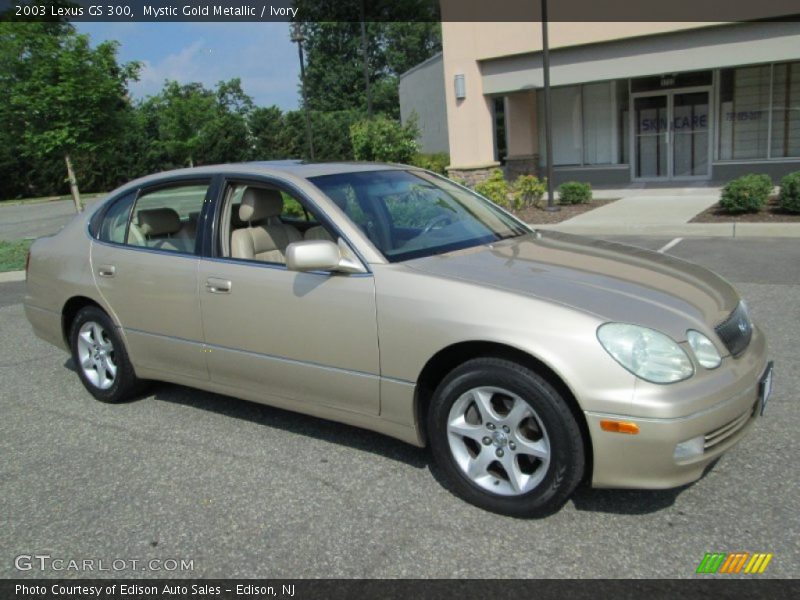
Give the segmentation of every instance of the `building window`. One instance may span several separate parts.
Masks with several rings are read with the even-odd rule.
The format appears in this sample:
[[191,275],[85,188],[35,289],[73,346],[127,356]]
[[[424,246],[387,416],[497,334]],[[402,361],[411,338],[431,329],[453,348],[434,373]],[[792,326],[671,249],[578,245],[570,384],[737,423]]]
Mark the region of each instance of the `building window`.
[[772,113],[771,152],[771,158],[796,157],[800,156],[800,62],[775,64],[773,72]]
[[[551,102],[553,149],[553,165],[580,165],[582,160],[581,91],[579,85],[551,89]],[[541,105],[543,110],[544,103],[542,99]],[[540,122],[544,123],[544,118]]]
[[614,139],[615,121],[616,115],[613,83],[603,83],[584,85],[582,90],[584,123],[583,132],[583,164],[609,164],[615,162],[614,149],[610,141]]
[[[560,166],[604,165],[626,163],[628,154],[628,80],[614,81],[552,88],[551,93],[552,108],[553,165]],[[537,98],[538,122],[544,124],[544,104],[543,91],[539,89]],[[545,148],[544,126],[539,128],[540,148]]]
[[720,160],[767,158],[770,96],[770,65],[720,70],[719,103],[719,156]]

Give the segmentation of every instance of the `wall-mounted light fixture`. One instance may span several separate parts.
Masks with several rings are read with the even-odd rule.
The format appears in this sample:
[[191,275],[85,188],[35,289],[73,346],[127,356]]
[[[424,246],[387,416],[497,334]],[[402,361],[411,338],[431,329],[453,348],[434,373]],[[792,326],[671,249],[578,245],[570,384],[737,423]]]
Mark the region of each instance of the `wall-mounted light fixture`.
[[457,100],[461,100],[466,98],[465,74],[456,74],[454,78],[455,96]]

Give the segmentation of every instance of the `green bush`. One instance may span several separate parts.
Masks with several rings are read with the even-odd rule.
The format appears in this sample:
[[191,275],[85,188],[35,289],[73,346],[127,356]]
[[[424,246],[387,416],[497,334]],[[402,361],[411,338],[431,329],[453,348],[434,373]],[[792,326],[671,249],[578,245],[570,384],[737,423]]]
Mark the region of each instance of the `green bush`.
[[501,169],[492,169],[489,178],[476,184],[473,189],[496,204],[505,208],[510,208],[509,196],[509,187]]
[[450,163],[450,155],[447,153],[432,153],[428,154],[422,153],[418,153],[413,156],[409,164],[432,171],[439,174],[446,175],[446,168]]
[[787,175],[781,179],[780,186],[779,205],[785,210],[792,212],[800,212],[800,170]]
[[406,163],[410,163],[417,151],[416,137],[418,132],[416,126],[413,122],[403,125],[396,121],[382,116],[356,122],[350,126],[350,134],[355,160]]
[[591,184],[579,182],[571,181],[563,183],[559,186],[559,198],[560,204],[581,204],[590,202],[592,198]]
[[764,174],[747,174],[729,182],[723,189],[720,200],[720,206],[729,213],[757,212],[766,205],[773,188],[772,182],[769,176]]
[[513,203],[515,210],[521,210],[533,206],[538,206],[546,190],[546,179],[540,180],[536,177],[532,175],[520,175],[513,184],[512,191]]

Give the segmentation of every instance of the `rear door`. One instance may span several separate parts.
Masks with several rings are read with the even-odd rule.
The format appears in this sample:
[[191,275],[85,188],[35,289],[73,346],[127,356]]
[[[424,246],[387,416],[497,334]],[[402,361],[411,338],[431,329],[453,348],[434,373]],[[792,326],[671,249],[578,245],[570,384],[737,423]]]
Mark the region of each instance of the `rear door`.
[[198,258],[196,252],[199,218],[211,186],[211,179],[189,181],[176,181],[154,187],[143,188],[111,205],[104,216],[96,239],[92,245],[91,263],[97,288],[124,330],[131,359],[136,367],[159,372],[168,380],[174,375],[202,380],[209,379],[202,344],[203,337],[198,295]]

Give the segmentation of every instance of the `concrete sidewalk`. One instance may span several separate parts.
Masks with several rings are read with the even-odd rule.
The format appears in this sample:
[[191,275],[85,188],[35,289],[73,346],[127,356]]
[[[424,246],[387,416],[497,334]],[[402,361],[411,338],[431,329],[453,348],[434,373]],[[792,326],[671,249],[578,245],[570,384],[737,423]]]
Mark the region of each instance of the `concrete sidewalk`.
[[692,188],[616,189],[594,190],[594,198],[619,198],[619,200],[577,216],[558,224],[541,224],[542,228],[584,235],[630,235],[704,237],[800,237],[800,223],[688,223],[693,217],[715,204],[719,200],[721,188],[709,187]]

